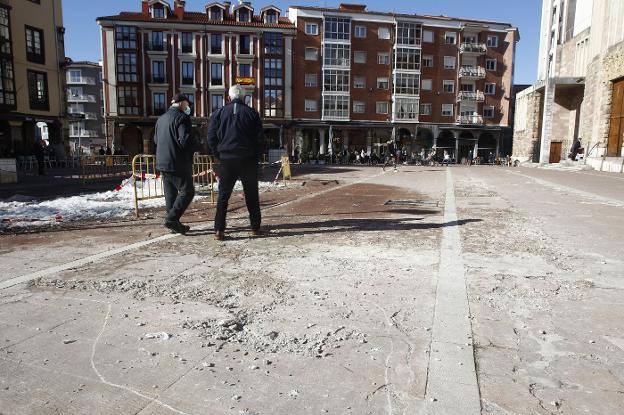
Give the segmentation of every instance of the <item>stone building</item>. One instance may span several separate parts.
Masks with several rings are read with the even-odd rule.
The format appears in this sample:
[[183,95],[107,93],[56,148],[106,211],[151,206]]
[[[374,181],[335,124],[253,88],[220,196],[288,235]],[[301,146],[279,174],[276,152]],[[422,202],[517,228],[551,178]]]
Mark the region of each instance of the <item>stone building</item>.
[[0,0],[0,155],[16,156],[29,155],[37,139],[48,139],[55,153],[62,158],[65,152],[63,138],[63,119],[65,111],[65,77],[63,67],[65,61],[64,42],[64,32],[61,0],[35,1],[13,0]]
[[580,138],[587,155],[587,163],[600,170],[621,171],[624,164],[622,154],[624,131],[624,3],[620,0],[545,0],[543,4],[541,40],[537,83],[530,88],[518,94],[514,134],[514,156],[518,159],[544,163],[555,163],[566,158],[574,138]]
[[102,147],[106,148],[109,144],[105,138],[104,107],[102,81],[102,66],[98,63],[83,61],[70,62],[66,65],[67,99],[67,109],[69,121],[68,141],[71,152],[86,154],[95,152]]

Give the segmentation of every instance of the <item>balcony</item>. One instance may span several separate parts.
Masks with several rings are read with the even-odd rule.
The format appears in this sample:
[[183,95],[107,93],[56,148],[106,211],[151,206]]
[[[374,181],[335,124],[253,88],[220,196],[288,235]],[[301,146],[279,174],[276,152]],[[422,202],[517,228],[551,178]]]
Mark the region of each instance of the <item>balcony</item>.
[[98,114],[90,112],[89,113],[85,113],[85,119],[88,120],[97,120],[98,118]]
[[79,102],[77,103],[84,102],[90,102],[95,103],[96,99],[94,95],[69,95],[67,99],[69,103],[70,102]]
[[483,92],[481,91],[471,92],[473,91],[460,91],[457,96],[457,102],[483,102],[485,98]]
[[475,114],[471,115],[463,115],[458,117],[457,119],[457,123],[461,125],[482,125],[483,123],[483,117],[479,115]]
[[95,85],[95,78],[91,77],[81,77],[77,78],[68,76],[67,79],[67,84],[72,85]]
[[72,132],[71,130],[69,136],[78,138],[79,137],[84,138],[95,137],[99,137],[100,135],[97,131],[93,130],[85,130],[77,131],[73,130]]
[[462,43],[460,46],[460,53],[467,55],[482,55],[486,54],[487,50],[487,47],[485,43]]
[[155,84],[165,84],[166,82],[166,80],[164,76],[153,76],[152,79],[152,83]]
[[351,62],[352,61],[348,58],[340,58],[336,59],[332,58],[325,58],[323,62],[324,66],[341,67],[349,67]]
[[157,54],[167,54],[167,45],[163,42],[147,42],[145,46],[146,49],[148,53]]
[[459,77],[465,79],[482,79],[486,77],[486,72],[485,68],[481,67],[463,66],[459,69]]

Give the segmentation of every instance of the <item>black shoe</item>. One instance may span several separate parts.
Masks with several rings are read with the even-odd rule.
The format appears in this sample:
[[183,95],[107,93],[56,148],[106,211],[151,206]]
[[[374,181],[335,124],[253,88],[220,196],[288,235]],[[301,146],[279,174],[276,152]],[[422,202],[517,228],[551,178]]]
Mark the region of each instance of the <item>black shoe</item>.
[[183,235],[187,233],[190,229],[190,227],[186,225],[181,224],[179,221],[165,221],[164,226],[169,229],[174,233],[178,233]]
[[267,235],[268,233],[267,231],[259,229],[256,229],[251,231],[251,236],[254,237],[262,237]]
[[224,231],[215,231],[215,240],[219,241],[223,241],[226,239]]

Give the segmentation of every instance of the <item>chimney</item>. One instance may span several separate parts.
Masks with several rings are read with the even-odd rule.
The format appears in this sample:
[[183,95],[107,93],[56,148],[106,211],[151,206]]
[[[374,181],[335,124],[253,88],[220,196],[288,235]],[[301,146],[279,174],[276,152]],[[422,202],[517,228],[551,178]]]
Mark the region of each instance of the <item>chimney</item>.
[[147,15],[149,15],[149,4],[148,0],[142,0],[141,5],[142,3],[142,14]]
[[231,10],[231,5],[232,5],[231,1],[227,0],[223,2],[223,4],[225,7],[224,14],[224,18],[225,18],[229,17]]
[[182,20],[184,16],[185,8],[185,0],[174,0],[174,14],[178,19]]

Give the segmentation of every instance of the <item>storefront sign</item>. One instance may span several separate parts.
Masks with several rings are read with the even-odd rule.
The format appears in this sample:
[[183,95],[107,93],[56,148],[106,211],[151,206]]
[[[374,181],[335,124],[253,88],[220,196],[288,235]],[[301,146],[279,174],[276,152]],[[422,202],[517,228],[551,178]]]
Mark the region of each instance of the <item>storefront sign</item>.
[[236,77],[235,80],[236,84],[243,85],[255,85],[255,79],[252,77]]

